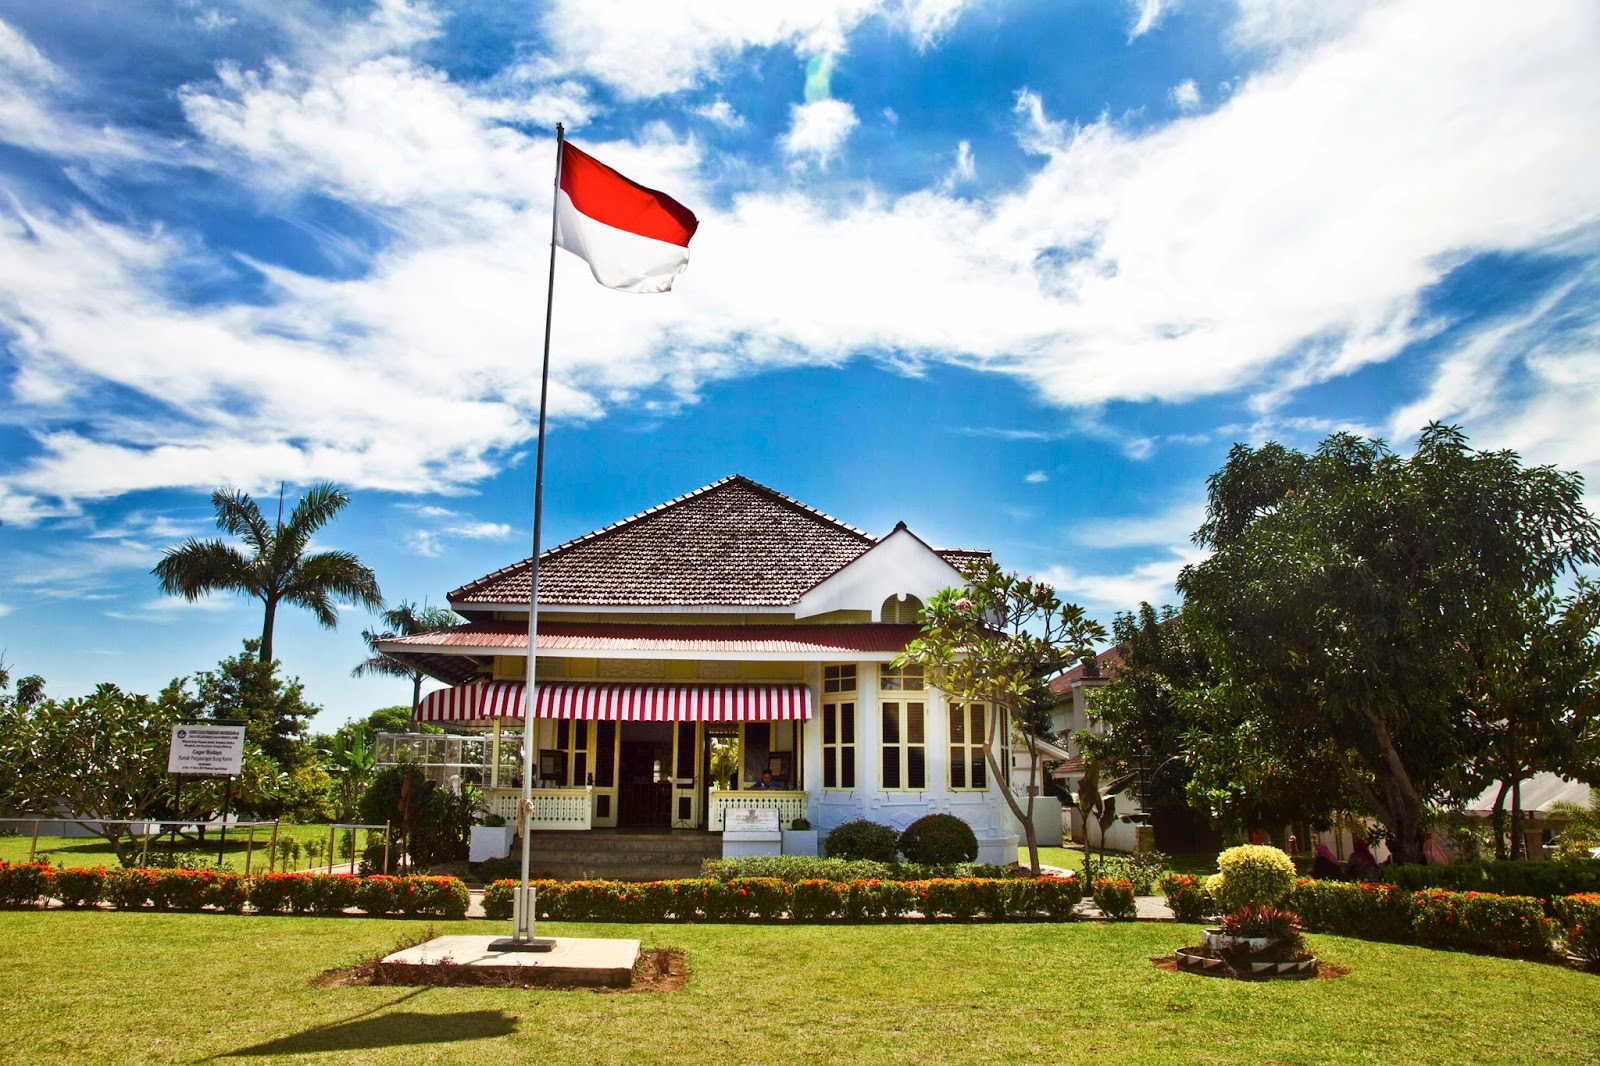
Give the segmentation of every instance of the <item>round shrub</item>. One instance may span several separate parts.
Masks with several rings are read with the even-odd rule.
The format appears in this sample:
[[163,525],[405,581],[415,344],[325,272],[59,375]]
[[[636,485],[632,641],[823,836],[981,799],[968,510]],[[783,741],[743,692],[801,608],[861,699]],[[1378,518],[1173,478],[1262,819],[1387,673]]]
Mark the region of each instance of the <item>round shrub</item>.
[[975,861],[978,851],[977,839],[971,827],[959,818],[949,814],[937,813],[918,818],[898,837],[897,848],[909,861],[931,865],[945,865]]
[[1278,848],[1262,845],[1243,845],[1225,850],[1218,857],[1219,874],[1207,881],[1206,889],[1224,912],[1236,911],[1245,907],[1274,907],[1286,898],[1295,885],[1297,875],[1290,857]]
[[862,859],[888,863],[895,862],[897,855],[898,833],[891,827],[864,819],[858,819],[838,826],[829,832],[825,841],[827,856],[831,858]]

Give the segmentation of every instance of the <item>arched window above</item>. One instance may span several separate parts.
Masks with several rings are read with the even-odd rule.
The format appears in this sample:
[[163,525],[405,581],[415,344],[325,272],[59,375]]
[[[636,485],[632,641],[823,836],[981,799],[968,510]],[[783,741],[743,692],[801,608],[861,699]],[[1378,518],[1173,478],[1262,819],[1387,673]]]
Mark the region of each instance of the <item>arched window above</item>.
[[885,623],[914,624],[920,622],[923,603],[916,597],[909,594],[889,596],[883,603],[880,612],[880,621]]

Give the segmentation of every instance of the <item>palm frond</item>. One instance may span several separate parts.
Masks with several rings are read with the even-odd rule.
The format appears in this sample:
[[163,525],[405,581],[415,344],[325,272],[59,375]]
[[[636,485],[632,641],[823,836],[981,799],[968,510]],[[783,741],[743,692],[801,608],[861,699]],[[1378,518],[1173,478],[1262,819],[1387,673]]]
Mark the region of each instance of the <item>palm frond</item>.
[[293,546],[293,555],[298,556],[309,542],[312,535],[335,517],[349,502],[349,496],[331,483],[324,482],[311,486],[296,504],[288,518],[278,530],[279,539]]
[[167,550],[152,571],[163,593],[180,596],[191,602],[210,592],[234,591],[260,595],[259,576],[248,559],[234,547],[217,540],[202,541],[192,538]]
[[319,597],[360,606],[372,610],[382,609],[383,601],[375,574],[352,553],[341,551],[328,551],[302,557],[282,586],[284,599],[310,607],[312,598]]
[[273,538],[271,530],[255,501],[240,489],[224,488],[212,492],[212,503],[216,513],[216,524],[222,531],[243,538],[258,556],[266,553]]

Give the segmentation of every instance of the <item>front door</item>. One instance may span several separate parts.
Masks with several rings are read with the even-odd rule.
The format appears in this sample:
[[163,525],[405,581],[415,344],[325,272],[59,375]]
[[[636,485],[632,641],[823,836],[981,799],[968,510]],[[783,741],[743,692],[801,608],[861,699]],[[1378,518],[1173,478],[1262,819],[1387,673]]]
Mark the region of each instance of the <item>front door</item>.
[[625,827],[651,827],[668,828],[671,824],[672,778],[672,744],[671,723],[626,723],[619,746],[620,775],[618,825]]

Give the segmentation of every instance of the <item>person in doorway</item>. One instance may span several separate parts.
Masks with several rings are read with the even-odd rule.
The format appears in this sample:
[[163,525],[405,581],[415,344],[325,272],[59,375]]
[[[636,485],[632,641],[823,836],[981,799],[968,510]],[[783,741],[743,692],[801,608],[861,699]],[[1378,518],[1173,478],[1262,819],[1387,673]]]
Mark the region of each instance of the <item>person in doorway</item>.
[[754,787],[761,790],[778,790],[781,786],[774,778],[771,771],[764,772]]

